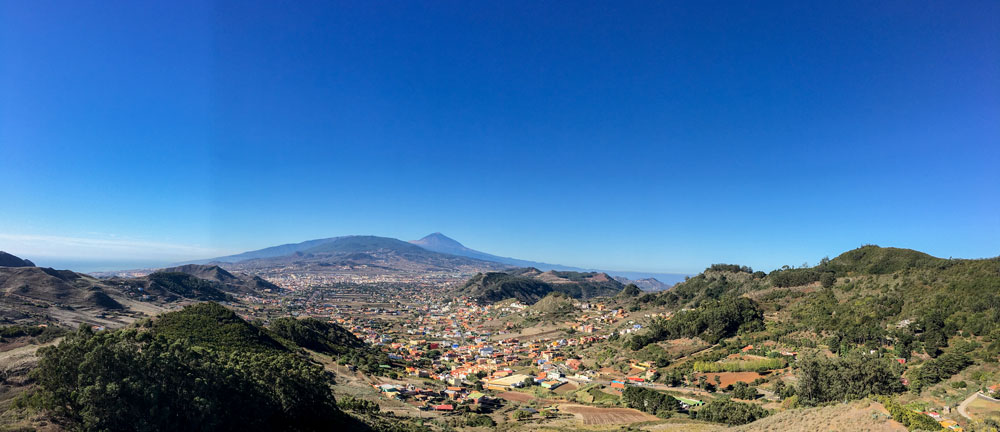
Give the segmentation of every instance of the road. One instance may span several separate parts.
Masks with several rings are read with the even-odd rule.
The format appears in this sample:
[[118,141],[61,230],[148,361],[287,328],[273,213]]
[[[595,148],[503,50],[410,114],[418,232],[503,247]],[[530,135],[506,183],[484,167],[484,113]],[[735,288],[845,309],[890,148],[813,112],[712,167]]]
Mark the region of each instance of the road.
[[973,420],[969,415],[966,410],[968,405],[978,398],[982,398],[989,401],[993,402],[1000,403],[1000,400],[990,397],[985,395],[980,392],[976,392],[968,398],[961,403],[958,407],[958,413],[970,420]]

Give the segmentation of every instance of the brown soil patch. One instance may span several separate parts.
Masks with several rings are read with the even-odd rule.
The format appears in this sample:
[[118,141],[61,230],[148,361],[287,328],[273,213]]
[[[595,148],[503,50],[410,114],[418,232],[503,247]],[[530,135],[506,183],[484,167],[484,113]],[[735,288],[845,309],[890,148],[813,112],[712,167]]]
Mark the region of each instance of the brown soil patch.
[[571,383],[566,383],[554,389],[553,393],[561,395],[578,389],[578,387]]
[[697,377],[706,376],[709,383],[715,385],[715,376],[718,376],[720,380],[719,386],[724,388],[737,382],[743,382],[749,384],[758,378],[763,377],[760,373],[754,372],[720,372],[718,373],[702,373],[696,374]]
[[515,392],[503,392],[498,394],[498,397],[512,402],[529,403],[537,399],[533,396],[525,393]]
[[602,408],[579,405],[566,405],[560,407],[560,410],[574,415],[582,419],[584,425],[595,425],[624,424],[648,421],[655,421],[661,419],[634,409],[624,408]]

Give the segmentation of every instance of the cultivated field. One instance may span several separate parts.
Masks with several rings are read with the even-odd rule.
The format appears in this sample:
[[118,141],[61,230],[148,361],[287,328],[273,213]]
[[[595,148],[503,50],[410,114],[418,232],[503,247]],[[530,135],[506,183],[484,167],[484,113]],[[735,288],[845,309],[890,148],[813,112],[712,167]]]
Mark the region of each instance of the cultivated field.
[[703,373],[695,374],[699,377],[704,376],[707,378],[708,382],[714,385],[715,381],[714,377],[718,376],[720,380],[720,386],[725,387],[736,383],[737,382],[743,382],[748,384],[754,381],[754,380],[763,376],[762,374],[755,372],[719,372],[717,373]]
[[634,409],[624,408],[602,408],[579,405],[564,405],[560,407],[560,411],[573,414],[582,420],[584,425],[598,425],[621,424],[649,421],[656,421],[661,419]]

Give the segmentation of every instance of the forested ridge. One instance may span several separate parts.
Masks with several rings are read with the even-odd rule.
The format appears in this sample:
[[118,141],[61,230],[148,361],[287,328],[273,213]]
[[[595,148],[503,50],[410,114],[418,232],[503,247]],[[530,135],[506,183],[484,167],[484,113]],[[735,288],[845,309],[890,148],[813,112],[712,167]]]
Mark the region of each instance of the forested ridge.
[[[24,397],[19,403],[45,410],[72,429],[87,430],[328,430],[331,424],[339,424],[350,430],[370,430],[371,426],[342,412],[331,390],[334,377],[298,350],[308,348],[340,356],[364,356],[371,351],[365,344],[335,324],[316,321],[279,320],[274,331],[245,321],[229,310],[215,303],[201,303],[114,331],[93,331],[87,325],[70,334],[59,344],[39,350],[40,360],[32,375],[38,385],[34,392]],[[377,430],[387,426],[376,421]]]

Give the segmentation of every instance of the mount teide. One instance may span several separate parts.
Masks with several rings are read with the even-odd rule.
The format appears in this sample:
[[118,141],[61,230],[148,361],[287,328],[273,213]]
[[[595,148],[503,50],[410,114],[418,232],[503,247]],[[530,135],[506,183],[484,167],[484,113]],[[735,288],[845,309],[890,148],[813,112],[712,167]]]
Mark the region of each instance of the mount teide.
[[654,279],[649,281],[645,281],[640,287],[652,291],[665,289],[675,283],[682,281],[686,275],[682,274],[656,273],[589,269],[499,256],[471,249],[439,232],[409,242],[432,251],[462,256],[486,261],[490,261],[505,264],[516,267],[535,268],[544,271],[554,270],[561,271],[568,271],[587,272],[591,271],[604,272],[620,278],[634,279]]

